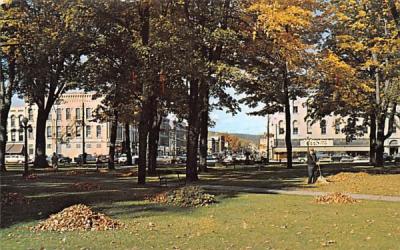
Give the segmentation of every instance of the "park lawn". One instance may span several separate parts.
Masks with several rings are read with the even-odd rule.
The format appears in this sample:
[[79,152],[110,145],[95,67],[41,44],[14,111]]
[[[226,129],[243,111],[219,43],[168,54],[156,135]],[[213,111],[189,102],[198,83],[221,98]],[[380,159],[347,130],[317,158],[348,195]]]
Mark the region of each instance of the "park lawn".
[[124,201],[95,204],[93,208],[125,223],[126,229],[102,232],[78,232],[60,233],[50,232],[34,233],[29,231],[26,227],[35,225],[38,221],[17,224],[1,231],[1,249],[157,249],[318,249],[329,247],[336,249],[398,249],[400,238],[400,203],[390,202],[365,201],[349,205],[323,205],[315,204],[312,197],[257,194],[229,194],[213,206],[191,209],[177,208],[151,204],[145,201]]
[[[360,194],[370,194],[379,195],[396,196],[400,196],[400,174],[393,174],[373,175],[369,174],[371,175],[366,175],[360,178],[356,177],[341,181],[337,182],[330,182],[327,184],[318,184],[318,183],[311,188],[312,191],[335,192],[355,193]],[[305,186],[306,190],[310,190],[310,188]]]

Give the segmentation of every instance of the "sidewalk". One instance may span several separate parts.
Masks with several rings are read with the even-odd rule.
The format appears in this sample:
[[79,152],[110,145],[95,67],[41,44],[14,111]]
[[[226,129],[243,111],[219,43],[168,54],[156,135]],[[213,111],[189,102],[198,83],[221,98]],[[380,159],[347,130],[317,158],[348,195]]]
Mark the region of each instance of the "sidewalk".
[[[252,187],[231,186],[217,185],[199,185],[205,189],[225,191],[229,191],[249,193],[275,194],[294,195],[313,196],[317,196],[329,194],[326,192],[318,192],[298,190],[286,190],[272,189]],[[368,200],[381,201],[400,202],[400,196],[384,196],[380,195],[358,194],[346,194],[355,199]]]

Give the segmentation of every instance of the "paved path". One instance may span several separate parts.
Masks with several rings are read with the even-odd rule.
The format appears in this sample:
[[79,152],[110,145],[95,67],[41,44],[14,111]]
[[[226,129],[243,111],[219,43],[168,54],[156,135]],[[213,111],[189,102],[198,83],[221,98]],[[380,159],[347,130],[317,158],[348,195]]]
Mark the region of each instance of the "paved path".
[[[230,186],[220,185],[201,185],[202,188],[214,190],[231,191],[240,192],[255,193],[276,194],[295,195],[314,196],[318,196],[328,194],[328,192],[302,191],[304,190],[288,190],[272,189],[253,187]],[[346,194],[355,199],[383,201],[400,202],[400,196],[385,196],[379,195],[357,194]]]

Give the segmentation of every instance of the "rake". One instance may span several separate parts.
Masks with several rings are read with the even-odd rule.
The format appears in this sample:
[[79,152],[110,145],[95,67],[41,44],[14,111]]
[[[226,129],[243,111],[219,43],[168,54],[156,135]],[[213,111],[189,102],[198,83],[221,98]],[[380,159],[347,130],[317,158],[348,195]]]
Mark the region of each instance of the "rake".
[[317,164],[319,173],[319,177],[317,178],[317,182],[324,183],[328,183],[328,181],[322,174],[320,164]]

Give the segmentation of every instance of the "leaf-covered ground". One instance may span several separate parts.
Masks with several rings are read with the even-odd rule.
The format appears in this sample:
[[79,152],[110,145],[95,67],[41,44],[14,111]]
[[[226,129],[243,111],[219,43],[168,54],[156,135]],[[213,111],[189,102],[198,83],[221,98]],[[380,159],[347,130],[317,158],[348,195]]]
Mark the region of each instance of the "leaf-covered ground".
[[37,224],[37,220],[12,226],[1,231],[2,249],[59,249],[63,248],[68,249],[308,249],[321,249],[327,247],[334,249],[398,249],[398,244],[400,237],[400,203],[363,201],[359,203],[344,205],[317,205],[312,197],[256,194],[250,194],[220,198],[221,202],[211,206],[192,209],[153,205],[147,202],[133,201],[102,203],[96,205],[92,208],[119,220],[126,225],[126,229],[112,231],[90,232],[75,232],[61,233],[47,232],[35,233],[30,231],[27,227]]

